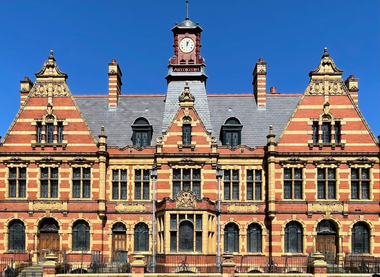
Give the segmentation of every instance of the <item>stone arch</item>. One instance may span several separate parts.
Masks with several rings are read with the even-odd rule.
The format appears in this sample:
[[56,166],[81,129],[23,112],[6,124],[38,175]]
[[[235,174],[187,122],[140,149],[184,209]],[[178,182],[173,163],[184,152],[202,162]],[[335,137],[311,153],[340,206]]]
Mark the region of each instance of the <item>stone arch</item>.
[[257,223],[255,224],[257,224],[261,226],[262,230],[262,235],[265,236],[268,234],[268,231],[265,225],[262,221],[260,221],[255,218],[252,219],[248,222],[247,223],[245,228],[244,229],[245,232],[249,231],[248,230],[249,225]]
[[42,222],[46,219],[51,218],[55,220],[58,224],[59,230],[58,232],[61,236],[63,233],[63,231],[62,224],[58,218],[56,216],[52,215],[49,216],[43,215],[38,218],[34,225],[38,233],[39,231],[39,229]]
[[307,231],[306,224],[302,219],[295,218],[297,217],[293,217],[289,219],[285,220],[281,227],[281,231],[280,233],[283,237],[285,234],[285,229],[287,224],[292,221],[296,221],[296,222],[300,223],[303,229],[303,237],[307,236],[306,235],[305,233],[306,229]]
[[339,234],[342,232],[342,226],[338,218],[333,217],[331,216],[329,217],[325,215],[324,215],[317,219],[313,225],[313,229],[312,234],[313,236],[317,235],[317,227],[320,222],[324,220],[328,220],[332,222],[335,226],[336,227]]

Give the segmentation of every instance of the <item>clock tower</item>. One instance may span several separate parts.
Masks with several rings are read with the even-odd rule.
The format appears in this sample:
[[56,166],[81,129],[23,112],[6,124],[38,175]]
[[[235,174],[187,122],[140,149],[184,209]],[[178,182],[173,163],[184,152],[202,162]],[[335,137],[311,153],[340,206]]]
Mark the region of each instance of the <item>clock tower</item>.
[[166,78],[169,82],[172,80],[188,80],[194,79],[206,81],[207,77],[205,73],[205,66],[204,59],[200,56],[201,42],[201,33],[203,30],[198,23],[194,24],[188,17],[188,1],[186,1],[187,7],[186,17],[184,21],[179,24],[176,23],[172,30],[174,37],[174,56],[170,58],[168,67],[169,71]]
[[167,89],[162,130],[164,133],[171,122],[177,111],[179,106],[179,97],[182,93],[186,82],[187,82],[190,90],[195,99],[194,106],[208,131],[212,132],[211,120],[206,90],[206,81],[208,77],[205,73],[205,60],[200,56],[201,42],[201,32],[203,31],[199,24],[195,24],[189,19],[188,12],[188,1],[186,1],[187,6],[186,11],[186,17],[184,21],[179,24],[176,23],[172,30],[174,37],[174,56],[169,59],[168,74],[166,77],[167,83]]

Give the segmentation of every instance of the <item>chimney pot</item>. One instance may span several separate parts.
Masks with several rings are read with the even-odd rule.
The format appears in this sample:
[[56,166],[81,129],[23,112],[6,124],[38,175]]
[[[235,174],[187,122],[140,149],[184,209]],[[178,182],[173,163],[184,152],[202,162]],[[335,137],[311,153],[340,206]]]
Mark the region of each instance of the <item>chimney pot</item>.
[[263,62],[263,58],[259,58],[258,62]]
[[116,59],[112,59],[112,63],[115,64],[116,64]]
[[26,75],[24,78],[24,81],[29,81],[29,79]]
[[354,77],[355,79],[354,74],[351,74],[349,77],[349,79],[354,79]]
[[270,88],[270,94],[276,94],[277,93],[276,88],[275,86],[274,86]]

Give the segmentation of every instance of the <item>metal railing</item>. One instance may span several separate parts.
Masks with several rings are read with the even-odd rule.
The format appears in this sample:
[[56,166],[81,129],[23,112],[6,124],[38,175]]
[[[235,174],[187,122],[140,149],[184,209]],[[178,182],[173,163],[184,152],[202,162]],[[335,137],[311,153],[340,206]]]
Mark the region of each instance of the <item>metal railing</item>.
[[369,255],[363,254],[354,254],[346,253],[343,259],[336,262],[337,263],[328,264],[327,269],[327,273],[340,273],[361,274],[369,274],[380,273],[380,259]]
[[234,256],[233,260],[236,264],[236,271],[240,273],[309,273],[310,271],[309,264],[311,260],[311,256],[277,256],[273,257],[253,255],[244,255],[240,256]]
[[156,269],[155,267],[157,273],[217,273],[217,269],[216,265],[217,259],[216,255],[190,255],[172,254],[174,255],[157,254],[156,257]]

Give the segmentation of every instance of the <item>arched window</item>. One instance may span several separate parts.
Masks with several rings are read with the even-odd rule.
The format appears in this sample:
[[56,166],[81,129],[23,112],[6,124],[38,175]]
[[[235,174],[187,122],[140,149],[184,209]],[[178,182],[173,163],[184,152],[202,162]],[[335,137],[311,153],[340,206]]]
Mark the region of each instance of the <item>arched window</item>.
[[152,133],[152,127],[149,123],[145,118],[137,118],[132,126],[133,134],[132,141],[133,139],[133,144],[139,147],[146,146],[150,145],[151,141]]
[[252,224],[250,224],[248,228],[248,236],[247,240],[248,246],[247,248],[248,252],[252,252],[256,253],[258,252],[262,252],[262,230],[260,225],[256,223]]
[[357,222],[354,226],[352,230],[352,253],[369,253],[369,232],[368,227],[365,223],[361,222]]
[[134,233],[134,251],[149,251],[149,231],[148,226],[144,223],[138,223],[135,228]]
[[25,250],[25,227],[23,222],[19,220],[15,220],[14,222],[13,220],[9,226],[8,249],[11,250]]
[[236,118],[229,118],[229,120],[228,118],[223,126],[222,124],[221,135],[221,140],[223,145],[229,145],[232,147],[234,147],[241,144],[241,131],[243,126],[241,125],[240,121]]
[[194,250],[194,228],[193,224],[189,221],[184,221],[180,223],[179,228],[179,251],[182,252],[193,252]]
[[233,223],[230,223],[226,225],[224,232],[224,251],[227,252],[238,252],[239,250],[239,230],[237,225]]
[[286,225],[285,232],[285,252],[296,253],[302,253],[303,246],[302,243],[302,233],[303,235],[302,227],[298,222],[292,221]]
[[90,237],[89,230],[90,230],[89,226],[87,222],[83,220],[79,220],[74,224],[73,229],[72,239],[73,249],[75,251],[86,251],[90,250]]

